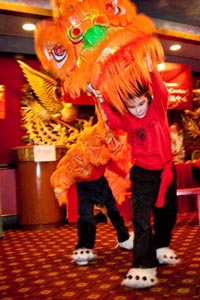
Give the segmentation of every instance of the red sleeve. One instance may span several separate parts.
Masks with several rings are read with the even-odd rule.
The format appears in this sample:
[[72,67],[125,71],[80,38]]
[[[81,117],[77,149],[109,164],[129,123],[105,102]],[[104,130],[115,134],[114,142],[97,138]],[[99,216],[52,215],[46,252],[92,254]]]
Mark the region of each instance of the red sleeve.
[[157,102],[156,103],[156,106],[159,107],[165,111],[166,111],[168,102],[168,92],[165,84],[159,72],[157,71],[155,71],[150,73],[151,75],[151,80],[153,95],[153,101]]
[[107,121],[107,125],[112,129],[114,130],[121,129],[125,129],[124,123],[122,117],[123,116],[118,113],[120,112],[114,111],[114,109],[105,101],[103,102],[102,103],[102,107],[108,119]]

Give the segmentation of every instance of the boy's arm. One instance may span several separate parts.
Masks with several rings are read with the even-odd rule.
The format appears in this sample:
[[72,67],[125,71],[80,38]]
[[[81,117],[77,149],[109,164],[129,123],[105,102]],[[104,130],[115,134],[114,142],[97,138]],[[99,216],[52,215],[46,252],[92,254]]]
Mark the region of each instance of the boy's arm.
[[110,128],[114,130],[117,129],[123,129],[124,122],[122,120],[118,112],[106,101],[105,102],[99,91],[94,89],[90,83],[88,85],[88,90],[93,93],[96,98],[98,102],[97,104],[100,108],[100,110],[103,116],[103,118],[106,123]]
[[[147,67],[151,77],[151,81],[153,94],[155,101],[160,102],[161,102],[162,108],[163,106],[165,110],[167,109],[168,97],[168,92],[165,84],[161,76],[161,75],[155,67],[153,67],[151,59],[148,53],[147,52],[145,59]],[[159,106],[159,103],[158,104]]]
[[162,104],[161,105],[165,110],[167,109],[168,99],[168,91],[164,82],[160,74],[157,70],[156,70],[151,73],[151,79],[153,95],[154,98],[158,105]]
[[121,129],[125,129],[124,122],[123,122],[121,117],[119,113],[119,112],[116,111],[107,101],[103,101],[102,103],[102,107],[107,117],[107,122],[106,122],[109,127],[114,130]]

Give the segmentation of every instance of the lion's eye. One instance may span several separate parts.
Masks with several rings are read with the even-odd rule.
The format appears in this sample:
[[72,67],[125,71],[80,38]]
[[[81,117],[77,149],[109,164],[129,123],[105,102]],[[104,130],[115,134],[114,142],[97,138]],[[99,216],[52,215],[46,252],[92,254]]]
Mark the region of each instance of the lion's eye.
[[120,13],[120,8],[113,2],[109,2],[105,4],[105,10],[108,12],[114,14],[112,15],[116,15]]
[[60,61],[66,60],[67,56],[67,52],[63,47],[62,45],[58,45],[60,46],[55,46],[52,50],[52,55],[57,62],[62,62]]
[[83,38],[83,34],[80,28],[81,27],[71,27],[69,31],[68,32],[68,36],[71,41],[71,42],[75,43],[79,43]]
[[62,55],[63,53],[64,51],[65,53],[65,50],[62,45],[60,45],[53,48],[53,49],[56,55]]

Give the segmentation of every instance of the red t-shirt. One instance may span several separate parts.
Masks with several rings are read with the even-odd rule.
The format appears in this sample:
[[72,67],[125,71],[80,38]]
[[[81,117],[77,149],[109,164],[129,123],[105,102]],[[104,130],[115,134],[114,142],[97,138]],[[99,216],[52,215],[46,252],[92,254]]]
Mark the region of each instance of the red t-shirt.
[[166,164],[172,160],[171,147],[170,134],[167,116],[167,111],[168,93],[165,85],[159,73],[154,71],[151,75],[151,82],[153,94],[153,99],[151,104],[149,105],[147,113],[145,117],[140,119],[132,115],[128,112],[122,115],[112,109],[109,104],[105,101],[101,104],[108,118],[107,125],[114,130],[119,128],[127,132],[128,132],[128,142],[131,147],[132,155],[136,165],[149,170],[158,170],[163,169]]

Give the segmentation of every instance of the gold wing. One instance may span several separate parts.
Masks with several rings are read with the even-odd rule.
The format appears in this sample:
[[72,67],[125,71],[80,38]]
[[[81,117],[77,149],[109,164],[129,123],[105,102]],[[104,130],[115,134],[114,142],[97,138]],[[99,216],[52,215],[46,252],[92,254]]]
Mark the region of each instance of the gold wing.
[[19,60],[18,61],[18,62],[23,72],[23,73],[35,94],[38,98],[40,102],[40,103],[49,113],[53,114],[60,113],[63,108],[63,104],[59,100],[57,93],[58,86],[58,82],[53,78],[43,73],[32,68],[23,62]]

